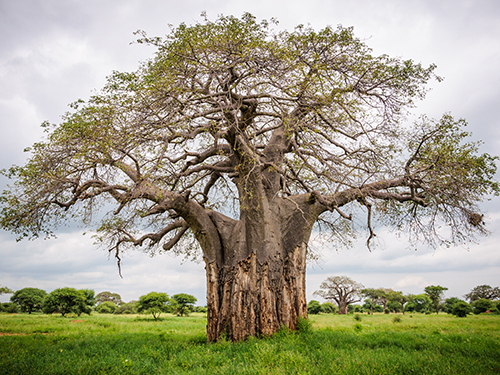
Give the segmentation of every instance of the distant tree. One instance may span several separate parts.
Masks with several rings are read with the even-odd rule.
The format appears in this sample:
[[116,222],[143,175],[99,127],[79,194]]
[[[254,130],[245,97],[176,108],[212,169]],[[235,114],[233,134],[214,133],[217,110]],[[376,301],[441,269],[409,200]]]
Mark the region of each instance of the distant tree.
[[373,314],[373,310],[375,305],[381,303],[381,301],[385,293],[382,289],[367,288],[360,290],[360,295],[365,298],[365,305],[368,304],[370,310],[370,314],[374,315]]
[[137,313],[137,301],[129,301],[131,302],[123,303],[115,310],[114,314],[133,314]]
[[449,289],[448,288],[437,285],[437,286],[430,285],[432,286],[427,286],[424,290],[431,300],[431,304],[434,311],[434,312],[439,313],[440,307],[439,309],[440,304],[440,300],[441,301],[445,291]]
[[496,309],[494,302],[488,299],[482,298],[476,300],[471,304],[473,308],[473,313],[476,314],[485,313],[483,312],[494,310]]
[[89,316],[92,310],[92,309],[95,304],[95,291],[91,289],[83,289],[79,290],[85,295],[85,301],[83,305],[81,306],[79,315],[82,313],[89,314]]
[[0,295],[5,294],[11,294],[14,292],[11,289],[5,286],[1,286],[0,284]]
[[338,312],[338,307],[334,304],[330,302],[325,302],[321,304],[321,312],[323,313],[330,314],[334,314]]
[[431,304],[431,300],[429,296],[427,294],[423,293],[424,294],[412,295],[408,295],[409,302],[406,306],[406,311],[413,312],[420,312],[420,313],[428,311]]
[[8,313],[17,313],[19,312],[19,308],[17,304],[12,302],[7,302],[9,303],[4,303],[0,304],[1,306],[0,312],[1,311]]
[[197,299],[193,296],[188,294],[182,293],[178,294],[176,294],[172,296],[173,300],[175,300],[176,304],[175,312],[176,314],[181,316],[188,315]]
[[117,293],[112,293],[108,291],[104,291],[99,293],[95,296],[95,304],[98,305],[104,302],[111,302],[117,306],[118,306],[123,302],[120,295]]
[[202,313],[207,313],[207,307],[205,306],[195,306],[193,312]]
[[109,301],[104,301],[97,305],[97,306],[95,309],[95,311],[101,314],[113,314],[117,310],[117,306],[113,302]]
[[[394,291],[392,290],[387,293],[388,302],[393,303],[398,303],[400,308],[397,310],[400,311],[404,314],[405,312],[405,306],[408,301],[409,301],[409,297],[406,295],[404,295],[402,291]],[[396,310],[395,307],[394,310]]]
[[57,289],[48,294],[43,303],[43,311],[48,314],[53,313],[60,313],[64,316],[70,313],[81,315],[82,313],[91,314],[91,308],[94,304],[93,297],[93,291],[88,289],[78,290],[74,288],[65,287]]
[[171,306],[172,302],[168,295],[165,293],[155,292],[151,292],[147,294],[140,297],[137,303],[137,311],[144,313],[151,313],[156,322],[157,321],[162,312],[171,312],[172,308]]
[[345,276],[330,276],[320,286],[320,290],[314,292],[313,294],[321,297],[330,302],[335,301],[339,308],[339,314],[347,314],[347,308],[349,304],[360,301],[359,295],[363,285]]
[[47,295],[46,291],[41,289],[28,287],[19,290],[15,292],[10,298],[11,302],[18,304],[22,312],[27,312],[30,314],[34,311],[39,311],[42,309],[44,300]]
[[456,297],[451,297],[446,299],[445,300],[443,306],[443,310],[450,314],[451,314],[452,309],[455,304],[463,300],[460,299]]
[[479,299],[497,300],[500,299],[500,287],[492,287],[489,285],[479,285],[474,288],[468,293],[464,297],[471,303]]
[[472,307],[466,302],[462,300],[457,299],[448,309],[447,312],[458,317],[465,317],[470,313],[472,312]]
[[386,310],[390,311],[388,312],[398,313],[403,312],[403,309],[400,303],[394,300],[388,300],[387,304],[386,305]]
[[315,315],[320,313],[321,311],[321,305],[318,301],[314,300],[312,300],[308,302],[307,306],[308,310],[308,314],[312,314]]

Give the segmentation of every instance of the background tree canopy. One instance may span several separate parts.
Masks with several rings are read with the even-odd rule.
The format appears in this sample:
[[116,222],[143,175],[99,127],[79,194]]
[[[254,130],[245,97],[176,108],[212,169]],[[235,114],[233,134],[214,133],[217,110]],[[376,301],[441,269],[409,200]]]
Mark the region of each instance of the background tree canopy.
[[173,250],[191,254],[190,238],[194,238],[200,246],[207,269],[208,338],[215,341],[223,331],[236,341],[249,335],[274,333],[283,324],[295,330],[297,317],[307,315],[305,292],[305,259],[313,226],[319,224],[334,234],[340,244],[353,229],[350,221],[364,210],[369,242],[374,236],[372,216],[388,226],[410,233],[412,241],[424,240],[433,245],[467,242],[474,233],[486,233],[478,204],[486,195],[497,192],[495,157],[478,153],[478,144],[467,140],[466,121],[447,114],[437,121],[423,117],[413,125],[405,123],[408,110],[427,92],[426,83],[437,78],[434,65],[427,67],[410,60],[375,55],[349,28],[327,27],[319,31],[299,25],[294,31],[275,32],[268,21],[259,22],[247,12],[240,19],[230,16],[175,28],[164,38],[151,38],[142,33],[139,42],[157,46],[157,54],[133,73],[114,72],[104,89],[86,102],[78,100],[60,125],[43,124],[47,131],[47,140],[34,145],[26,166],[14,166],[4,173],[15,181],[13,187],[2,194],[1,226],[25,238],[51,234],[54,227],[80,216],[87,224],[101,207],[108,212],[97,226],[98,238],[120,260],[120,251],[141,245],[153,252]]

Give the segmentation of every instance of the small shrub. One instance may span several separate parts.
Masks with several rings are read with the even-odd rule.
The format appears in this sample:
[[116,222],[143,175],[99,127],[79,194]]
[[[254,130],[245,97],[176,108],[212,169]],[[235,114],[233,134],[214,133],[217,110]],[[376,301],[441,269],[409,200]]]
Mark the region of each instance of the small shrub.
[[393,323],[400,323],[402,320],[401,316],[396,316],[392,319]]
[[355,314],[353,318],[357,321],[361,321],[362,318],[361,317],[359,314]]
[[384,314],[389,314],[390,313],[389,309],[386,308],[384,311]]
[[357,323],[353,326],[355,332],[359,332],[358,333],[362,331],[363,327],[361,324]]

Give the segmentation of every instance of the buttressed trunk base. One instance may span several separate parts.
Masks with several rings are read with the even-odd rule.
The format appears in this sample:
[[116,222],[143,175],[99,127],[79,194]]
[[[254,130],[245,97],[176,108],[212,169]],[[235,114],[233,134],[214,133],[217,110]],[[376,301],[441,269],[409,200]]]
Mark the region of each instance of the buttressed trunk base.
[[306,244],[297,247],[282,259],[275,259],[271,262],[267,261],[261,264],[254,253],[247,258],[232,266],[224,266],[219,267],[215,261],[206,262],[207,286],[207,304],[208,310],[207,341],[217,341],[222,335],[232,341],[244,340],[249,336],[271,335],[284,326],[292,330],[297,330],[297,317],[307,317],[307,304],[305,290]]

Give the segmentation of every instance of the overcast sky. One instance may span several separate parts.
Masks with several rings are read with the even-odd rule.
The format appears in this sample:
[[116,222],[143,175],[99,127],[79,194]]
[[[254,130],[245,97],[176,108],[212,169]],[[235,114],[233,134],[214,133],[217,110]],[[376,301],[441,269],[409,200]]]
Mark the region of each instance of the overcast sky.
[[[363,38],[376,54],[387,54],[438,66],[437,73],[445,78],[415,110],[416,115],[424,113],[437,118],[445,112],[467,119],[474,139],[484,141],[483,152],[500,155],[500,2],[496,0],[345,1],[331,0],[286,1],[236,0],[173,1],[133,0],[38,0],[0,0],[0,169],[24,162],[23,149],[40,140],[42,135],[39,125],[46,120],[57,123],[71,101],[86,98],[104,85],[106,76],[114,70],[125,71],[135,70],[139,61],[147,59],[155,51],[150,47],[129,43],[134,40],[133,32],[140,29],[152,36],[167,34],[168,24],[191,23],[201,20],[200,13],[205,10],[212,20],[219,14],[241,16],[243,12],[250,12],[260,19],[278,18],[279,28],[290,29],[299,24],[309,24],[317,29],[330,25],[353,26],[357,36]],[[119,293],[126,302],[154,290],[172,294],[184,292],[195,295],[201,304],[205,303],[205,266],[167,255],[151,258],[138,251],[129,253],[123,260],[123,279],[119,277],[113,257],[108,260],[106,252],[95,247],[89,235],[82,236],[85,228],[64,230],[58,239],[16,242],[11,234],[0,231],[0,284],[15,290],[25,287],[37,287],[50,291],[59,287],[91,288],[98,292],[106,290]],[[366,238],[361,238],[352,249],[337,249],[334,243],[312,245],[323,257],[307,269],[307,288],[308,300],[326,277],[345,274],[368,287],[388,287],[410,293],[421,293],[425,286],[433,284],[449,287],[446,296],[461,297],[476,285],[500,286],[500,197],[485,203],[486,223],[492,235],[470,246],[431,250],[424,245],[409,249],[405,240],[380,230],[377,237],[379,246],[370,253],[364,245]],[[8,181],[2,177],[0,187],[4,188]],[[4,302],[10,297],[3,295],[0,300]]]

